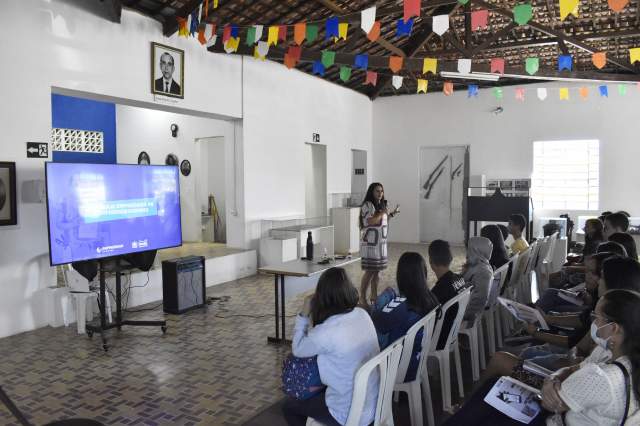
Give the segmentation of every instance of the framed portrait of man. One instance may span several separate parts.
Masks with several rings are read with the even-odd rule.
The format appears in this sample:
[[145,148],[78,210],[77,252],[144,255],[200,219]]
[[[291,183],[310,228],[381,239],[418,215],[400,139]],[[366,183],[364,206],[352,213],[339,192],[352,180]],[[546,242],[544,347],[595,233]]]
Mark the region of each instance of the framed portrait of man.
[[17,210],[16,187],[16,168],[14,162],[0,162],[0,226],[13,225],[17,225]]
[[184,98],[184,52],[185,51],[153,42],[151,42],[151,89],[153,94],[161,95],[179,98]]

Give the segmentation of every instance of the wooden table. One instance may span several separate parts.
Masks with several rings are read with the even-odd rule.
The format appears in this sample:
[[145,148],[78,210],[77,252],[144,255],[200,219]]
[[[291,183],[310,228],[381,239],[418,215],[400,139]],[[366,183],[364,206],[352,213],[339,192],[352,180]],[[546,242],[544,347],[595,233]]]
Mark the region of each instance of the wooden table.
[[267,267],[258,268],[258,272],[274,275],[274,279],[275,331],[275,336],[266,338],[269,343],[282,344],[290,343],[291,341],[286,339],[285,330],[285,322],[286,318],[285,311],[285,280],[288,276],[290,281],[300,284],[295,287],[303,287],[302,291],[315,286],[320,275],[325,271],[333,267],[341,267],[361,260],[359,256],[350,258],[332,260],[327,264],[318,264],[316,259],[312,261],[304,260],[296,260],[265,266]]

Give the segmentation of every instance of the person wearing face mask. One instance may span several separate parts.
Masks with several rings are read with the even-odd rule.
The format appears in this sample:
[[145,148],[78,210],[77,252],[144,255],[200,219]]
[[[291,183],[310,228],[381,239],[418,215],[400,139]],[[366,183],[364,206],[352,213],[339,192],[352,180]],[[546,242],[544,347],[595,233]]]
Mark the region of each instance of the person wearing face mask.
[[[569,338],[565,336],[559,336],[567,343],[561,342],[564,346],[545,344],[526,348],[517,356],[508,352],[496,352],[489,362],[480,380],[485,381],[491,378],[504,375],[511,375],[520,379],[528,375],[523,368],[523,360],[530,360],[535,363],[551,370],[575,364],[581,360],[581,356],[591,355],[592,359],[601,359],[603,355],[602,351],[598,350],[593,351],[594,344],[589,335],[591,321],[590,316],[598,300],[599,296],[612,289],[625,289],[635,291],[640,291],[640,264],[630,259],[626,259],[609,253],[601,253],[590,258],[593,262],[587,262],[591,267],[588,277],[588,290],[593,308],[578,314],[554,315],[546,315],[545,319],[551,324],[567,327],[579,327],[584,331],[585,335],[575,343],[571,338],[572,349],[568,350]],[[531,333],[538,336],[552,334],[548,332],[535,330]]]
[[[536,426],[634,426],[640,423],[640,292],[620,289],[607,291],[596,304],[590,334],[599,348],[609,354],[606,358],[597,360],[589,358],[577,365],[559,370],[544,381],[541,390],[541,405],[543,409],[529,424]],[[484,398],[497,379],[486,383],[474,393],[461,409],[445,422],[444,426],[464,425],[487,426],[517,425],[521,424],[484,402]]]

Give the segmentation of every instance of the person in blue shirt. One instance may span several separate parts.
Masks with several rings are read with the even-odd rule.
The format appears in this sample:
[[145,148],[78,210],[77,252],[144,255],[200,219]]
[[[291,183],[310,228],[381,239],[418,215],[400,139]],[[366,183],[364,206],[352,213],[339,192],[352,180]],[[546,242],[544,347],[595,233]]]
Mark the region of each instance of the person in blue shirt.
[[[427,267],[424,259],[419,253],[411,252],[405,252],[399,259],[396,276],[398,288],[398,292],[391,288],[387,288],[378,298],[371,316],[378,335],[381,351],[390,344],[405,335],[412,326],[439,305],[437,298],[431,293],[427,286]],[[421,343],[423,331],[420,331],[415,339],[412,357],[404,381],[410,381],[415,379],[417,369],[422,349]]]

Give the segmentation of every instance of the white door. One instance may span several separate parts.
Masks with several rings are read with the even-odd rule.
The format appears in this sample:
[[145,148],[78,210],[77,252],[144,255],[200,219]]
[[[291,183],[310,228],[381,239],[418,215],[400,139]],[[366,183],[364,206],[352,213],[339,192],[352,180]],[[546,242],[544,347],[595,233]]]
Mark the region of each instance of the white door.
[[420,242],[428,242],[438,239],[448,240],[452,244],[463,244],[465,239],[464,196],[465,189],[468,184],[468,147],[456,146],[452,147],[420,147],[420,185],[419,189],[420,199]]
[[326,146],[317,144],[306,144],[305,149],[305,214],[307,218],[327,217],[327,175]]

